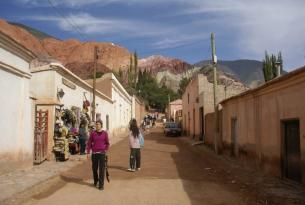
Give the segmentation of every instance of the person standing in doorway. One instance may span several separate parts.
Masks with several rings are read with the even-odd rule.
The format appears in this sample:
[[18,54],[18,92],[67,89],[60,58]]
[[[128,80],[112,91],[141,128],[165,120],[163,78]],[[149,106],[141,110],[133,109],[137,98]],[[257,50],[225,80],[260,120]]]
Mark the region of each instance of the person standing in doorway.
[[97,120],[99,121],[96,121],[96,130],[92,131],[90,135],[89,139],[87,143],[87,159],[89,159],[89,155],[91,150],[92,150],[91,158],[92,162],[92,169],[94,182],[94,186],[98,186],[99,190],[104,190],[105,167],[105,163],[106,153],[109,148],[109,143],[108,134],[106,131],[102,130],[103,124],[101,120]]
[[127,170],[133,172],[137,170],[140,170],[141,162],[141,156],[140,147],[141,149],[140,142],[140,136],[141,134],[137,125],[137,121],[134,119],[133,118],[130,124],[129,145],[130,143],[130,168]]
[[79,131],[79,135],[80,151],[80,155],[84,155],[85,154],[86,142],[88,139],[88,132],[86,128],[86,124],[85,123],[81,123],[80,126]]

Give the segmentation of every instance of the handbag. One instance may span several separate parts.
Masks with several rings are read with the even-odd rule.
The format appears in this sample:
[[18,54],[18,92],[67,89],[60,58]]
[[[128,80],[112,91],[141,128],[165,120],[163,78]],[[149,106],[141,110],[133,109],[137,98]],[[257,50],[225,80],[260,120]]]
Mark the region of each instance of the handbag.
[[144,138],[142,134],[143,133],[139,133],[139,141],[140,147],[144,147]]

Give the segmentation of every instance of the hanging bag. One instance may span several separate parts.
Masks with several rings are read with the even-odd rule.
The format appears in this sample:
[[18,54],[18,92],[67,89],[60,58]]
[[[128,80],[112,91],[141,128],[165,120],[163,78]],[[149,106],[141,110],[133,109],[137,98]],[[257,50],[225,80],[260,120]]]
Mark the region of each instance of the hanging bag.
[[141,149],[143,146],[144,148],[144,138],[141,132],[139,134],[139,141]]

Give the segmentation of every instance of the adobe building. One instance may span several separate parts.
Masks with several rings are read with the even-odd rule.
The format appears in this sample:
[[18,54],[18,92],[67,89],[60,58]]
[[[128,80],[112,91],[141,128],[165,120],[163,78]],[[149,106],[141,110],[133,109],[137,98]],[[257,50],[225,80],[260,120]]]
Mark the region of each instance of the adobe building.
[[305,183],[305,66],[282,76],[274,79],[261,86],[225,100],[221,102],[222,107],[222,140],[225,150],[228,150],[234,156],[247,159],[247,162],[255,161],[257,166],[262,168],[266,173],[300,182]]
[[171,120],[172,118],[174,122],[178,116],[177,115],[177,111],[182,110],[182,100],[180,99],[176,99],[178,100],[175,100],[169,103],[169,105],[167,107],[168,117],[171,122]]
[[[110,98],[113,102],[113,108],[114,112],[112,117],[111,122],[116,125],[114,130],[113,131],[113,135],[116,135],[115,136],[120,133],[124,132],[128,130],[129,123],[134,109],[132,109],[132,98],[121,84],[117,79],[113,73],[106,73],[100,78],[96,79],[96,89],[99,91],[103,93]],[[90,80],[85,80],[91,85],[93,85],[93,81],[91,78]]]
[[[34,136],[35,141],[41,141],[39,152],[34,154],[38,162],[41,162],[46,159],[53,159],[54,133],[54,128],[56,120],[63,109],[71,110],[76,117],[76,123],[75,127],[79,128],[80,119],[81,115],[86,113],[92,120],[91,105],[84,109],[84,102],[92,102],[93,97],[92,93],[93,89],[90,85],[67,69],[62,65],[58,63],[51,63],[43,66],[31,68],[32,77],[30,83],[30,91],[36,95],[36,113],[42,113],[42,117],[36,120],[36,124],[39,124],[47,129],[42,135]],[[108,131],[111,141],[112,134],[115,129],[122,126],[121,124],[116,124],[114,113],[113,100],[101,92],[97,91],[96,94],[96,119],[101,119],[104,123],[104,129]],[[48,124],[41,123],[39,121],[46,122]],[[40,127],[37,131],[41,130]]]
[[136,119],[136,120],[138,124],[138,126],[140,126],[141,122],[144,118],[144,117],[147,113],[145,109],[145,105],[143,101],[142,101],[137,97],[134,95],[133,94],[132,101],[132,118]]
[[0,32],[0,100],[2,103],[0,110],[1,110],[1,117],[0,128],[1,132],[0,143],[0,175],[4,173],[9,172],[16,169],[28,167],[33,165],[33,159],[34,141],[33,137],[34,133],[34,120],[33,116],[35,101],[34,96],[30,94],[30,81],[31,77],[30,69],[30,65],[36,56],[30,51],[8,36]]
[[[214,104],[213,83],[208,81],[208,77],[201,73],[195,74],[187,86],[184,93],[182,97],[182,124],[184,133],[191,137],[195,140],[203,140],[207,144],[212,145],[214,142]],[[225,75],[221,75],[219,78],[219,82],[223,82],[217,86],[217,102],[240,93],[248,88],[238,81],[228,77]]]

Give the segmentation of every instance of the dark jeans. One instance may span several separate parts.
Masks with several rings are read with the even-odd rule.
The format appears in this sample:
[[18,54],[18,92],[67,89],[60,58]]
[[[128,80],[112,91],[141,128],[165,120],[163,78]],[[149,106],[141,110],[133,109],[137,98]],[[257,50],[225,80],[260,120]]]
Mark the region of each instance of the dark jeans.
[[80,150],[80,154],[84,154],[85,153],[86,145],[86,139],[83,138],[79,138]]
[[98,154],[93,154],[91,155],[92,163],[92,168],[93,174],[94,184],[98,184],[96,183],[99,182],[99,187],[104,187],[105,169],[105,153],[96,153]]
[[131,148],[130,157],[130,167],[131,169],[140,168],[141,164],[141,155],[140,148]]

